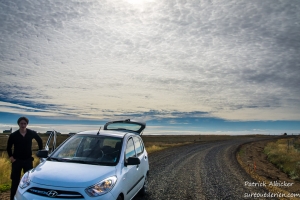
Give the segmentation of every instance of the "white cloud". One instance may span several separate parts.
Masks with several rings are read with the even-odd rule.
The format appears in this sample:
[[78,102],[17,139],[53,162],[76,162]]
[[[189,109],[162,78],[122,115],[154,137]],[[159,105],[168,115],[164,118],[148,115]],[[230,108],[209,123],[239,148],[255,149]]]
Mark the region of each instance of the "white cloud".
[[[150,110],[177,110],[183,112],[199,111],[210,112],[217,117],[248,120],[257,119],[300,119],[300,93],[299,86],[300,82],[299,59],[300,43],[298,35],[300,30],[300,3],[296,1],[291,2],[277,1],[214,1],[210,3],[205,1],[144,1],[140,4],[135,1],[64,1],[60,2],[48,1],[39,2],[27,0],[3,2],[0,4],[1,22],[0,51],[1,101],[17,104],[28,103],[33,110],[36,104],[43,106],[39,115],[45,115],[44,111],[57,115],[68,113],[79,117],[106,118],[102,116],[133,112],[146,112]],[[17,113],[28,112],[28,108],[2,105],[3,111]],[[48,103],[52,108],[47,108]]]

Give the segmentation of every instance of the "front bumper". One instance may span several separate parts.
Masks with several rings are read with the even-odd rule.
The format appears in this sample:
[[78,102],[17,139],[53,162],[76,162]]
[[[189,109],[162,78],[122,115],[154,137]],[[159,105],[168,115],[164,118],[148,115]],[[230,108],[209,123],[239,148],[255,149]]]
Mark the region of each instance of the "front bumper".
[[[14,199],[15,200],[65,200],[69,199],[86,200],[111,200],[109,199],[115,200],[116,198],[109,192],[103,195],[96,197],[91,197],[85,193],[85,188],[61,188],[51,186],[47,186],[43,185],[43,186],[31,184],[30,186],[22,190],[19,186]],[[76,198],[72,197],[76,192]],[[57,191],[58,191],[58,195],[55,195]],[[62,192],[60,191],[64,191],[64,193]]]

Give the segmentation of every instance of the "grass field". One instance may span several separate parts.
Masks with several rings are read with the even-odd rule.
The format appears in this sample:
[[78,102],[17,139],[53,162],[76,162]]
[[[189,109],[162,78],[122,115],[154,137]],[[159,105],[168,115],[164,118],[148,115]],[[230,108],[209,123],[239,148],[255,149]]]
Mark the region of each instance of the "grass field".
[[[191,143],[203,143],[211,141],[233,140],[239,138],[244,137],[248,137],[250,136],[240,136],[218,135],[154,135],[143,135],[142,137],[146,148],[148,153],[153,153],[153,152],[176,146],[183,145]],[[8,158],[6,151],[6,147],[7,143],[8,135],[0,134],[0,192],[6,191],[10,189],[10,182],[11,164]],[[33,157],[35,158],[34,163],[34,167],[38,165],[39,159],[35,156],[35,152],[38,150],[38,146],[35,140],[33,140]],[[70,135],[57,135],[57,146],[67,139]],[[41,133],[40,137],[41,136],[44,146],[49,136]],[[254,135],[250,137],[266,137],[267,136]]]
[[288,174],[291,179],[300,180],[300,138],[295,138],[291,139],[282,139],[275,141],[277,142],[272,142],[268,143],[266,147],[264,148],[264,152],[267,156],[269,161],[279,168],[281,170],[287,174]]

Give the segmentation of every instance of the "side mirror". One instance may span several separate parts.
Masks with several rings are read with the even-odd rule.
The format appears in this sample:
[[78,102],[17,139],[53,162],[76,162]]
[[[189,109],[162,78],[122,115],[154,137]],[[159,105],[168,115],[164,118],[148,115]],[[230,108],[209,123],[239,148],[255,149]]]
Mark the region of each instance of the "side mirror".
[[136,157],[129,157],[127,160],[127,162],[125,162],[125,166],[130,165],[139,165],[140,163],[140,159]]
[[42,158],[47,158],[48,156],[48,151],[46,150],[39,150],[36,154],[37,157]]

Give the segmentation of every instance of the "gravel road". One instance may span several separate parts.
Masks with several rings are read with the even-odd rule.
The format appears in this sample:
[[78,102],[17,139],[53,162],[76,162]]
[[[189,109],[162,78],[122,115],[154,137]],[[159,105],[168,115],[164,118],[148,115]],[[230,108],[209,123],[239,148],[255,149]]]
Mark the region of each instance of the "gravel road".
[[[149,185],[149,190],[147,196],[134,198],[134,200],[147,199],[155,200],[164,199],[171,199],[169,200],[178,199],[182,200],[205,199],[255,199],[253,198],[245,198],[245,194],[258,193],[263,194],[268,192],[261,187],[253,187],[245,186],[245,182],[255,182],[239,165],[235,157],[236,148],[241,144],[248,141],[246,138],[242,140],[238,140],[215,142],[203,144],[198,143],[174,148],[154,153],[149,155],[150,168]],[[263,198],[254,198],[257,199],[265,199]]]

